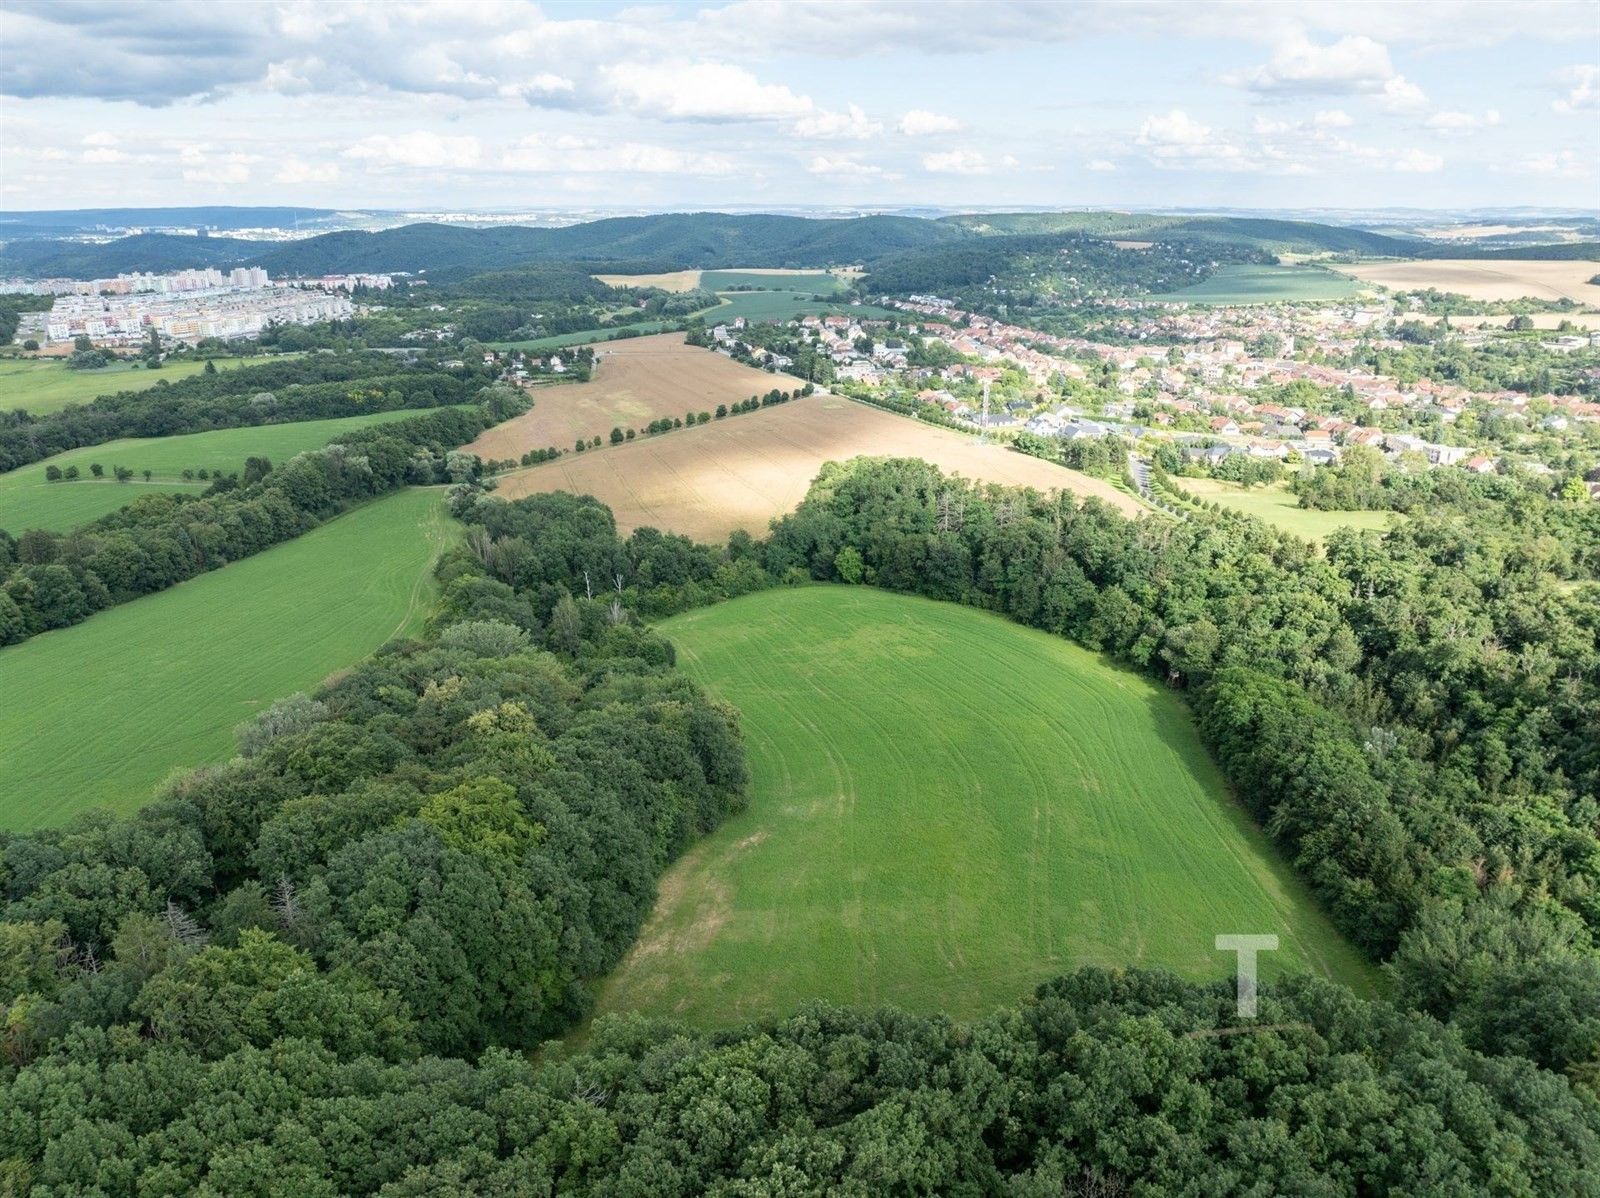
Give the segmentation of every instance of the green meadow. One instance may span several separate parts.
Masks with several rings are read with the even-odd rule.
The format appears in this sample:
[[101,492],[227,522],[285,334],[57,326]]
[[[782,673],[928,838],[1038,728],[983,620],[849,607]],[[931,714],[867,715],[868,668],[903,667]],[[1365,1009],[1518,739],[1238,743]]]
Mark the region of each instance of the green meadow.
[[[61,359],[0,359],[0,410],[23,409],[35,415],[48,414],[72,404],[85,404],[102,395],[149,388],[164,379],[172,383],[199,373],[204,370],[205,360],[170,362],[153,371],[132,363],[118,363],[103,369],[82,371],[68,370]],[[232,369],[245,364],[260,364],[265,358],[219,358],[214,362],[218,370]]]
[[432,562],[458,532],[439,489],[410,489],[376,500],[294,540],[170,589],[96,614],[86,621],[0,650],[0,827],[17,829],[60,823],[88,808],[104,806],[126,813],[149,801],[154,789],[172,771],[228,758],[233,750],[232,728],[277,699],[315,686],[331,672],[357,662],[390,639],[419,629],[433,600]]
[[1220,933],[1276,933],[1282,949],[1262,956],[1264,974],[1306,968],[1371,991],[1373,968],[1337,932],[1226,788],[1178,698],[1064,640],[972,609],[863,588],[817,586],[764,592],[676,617],[660,625],[690,676],[739,709],[752,773],[751,803],[663,876],[658,904],[636,946],[599,992],[598,1012],[641,1011],[711,1027],[787,1011],[810,998],[972,1016],[1025,996],[1037,983],[1083,964],[1165,967],[1194,980],[1233,976],[1235,959],[1213,947]]
[[815,271],[775,274],[751,271],[727,270],[707,270],[701,272],[700,289],[717,292],[743,287],[765,290],[805,291],[809,293],[833,293],[845,289],[845,279],[825,271]]
[[1155,300],[1215,305],[1340,300],[1355,297],[1363,288],[1362,284],[1347,276],[1319,267],[1299,265],[1263,265],[1231,264],[1220,267],[1206,280],[1175,292],[1147,297]]
[[[320,448],[345,432],[372,425],[388,423],[421,414],[419,410],[407,409],[344,418],[229,429],[168,437],[125,439],[67,452],[0,475],[0,527],[15,534],[32,527],[63,531],[105,515],[152,491],[202,493],[209,483],[182,479],[183,470],[239,472],[249,456],[264,456],[277,465],[304,451]],[[48,482],[44,473],[51,464],[62,468],[77,465],[82,477],[73,481]],[[113,481],[113,466],[122,464],[135,471],[135,478],[123,484]],[[94,462],[104,466],[105,478],[94,480],[89,468]],[[147,468],[154,473],[148,484],[141,474]]]
[[1298,497],[1283,483],[1250,487],[1208,478],[1180,478],[1173,480],[1177,486],[1202,501],[1219,503],[1223,506],[1263,520],[1285,531],[1316,543],[1337,529],[1385,530],[1395,513],[1384,511],[1326,511],[1299,507]]

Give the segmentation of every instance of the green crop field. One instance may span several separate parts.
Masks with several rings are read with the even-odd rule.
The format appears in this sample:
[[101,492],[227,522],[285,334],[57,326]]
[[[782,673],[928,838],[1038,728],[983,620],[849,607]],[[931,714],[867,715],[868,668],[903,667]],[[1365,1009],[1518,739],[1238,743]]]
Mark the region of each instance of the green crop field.
[[1222,266],[1206,280],[1176,292],[1148,297],[1155,300],[1213,305],[1338,300],[1353,297],[1363,289],[1359,282],[1336,272],[1313,266],[1250,265],[1235,264]]
[[764,592],[679,616],[660,625],[690,675],[740,710],[752,773],[752,804],[684,857],[661,881],[660,899],[636,947],[600,990],[598,1009],[678,1016],[703,1027],[786,1011],[811,998],[976,1016],[1079,964],[1163,966],[1194,979],[1232,976],[1234,957],[1213,949],[1217,933],[1278,934],[1282,950],[1262,955],[1263,972],[1308,968],[1370,992],[1376,976],[1362,956],[1339,936],[1225,787],[1180,701],[1160,687],[1062,639],[977,610],[863,588],[817,586]]
[[751,322],[784,322],[803,315],[845,314],[861,318],[885,318],[898,315],[892,311],[871,305],[855,305],[833,300],[816,300],[812,291],[764,290],[747,292],[725,292],[721,294],[722,304],[696,313],[709,325],[726,322],[742,317]]
[[1330,533],[1341,528],[1385,530],[1395,513],[1384,511],[1329,511],[1301,508],[1295,495],[1283,483],[1245,488],[1236,484],[1205,478],[1181,478],[1173,480],[1182,490],[1206,502],[1218,502],[1224,506],[1256,517],[1307,540],[1319,542]]
[[489,347],[498,350],[516,350],[539,353],[575,346],[593,344],[616,339],[624,335],[647,335],[682,326],[676,321],[648,321],[614,328],[601,328],[520,341],[487,343]]
[[[165,379],[172,382],[200,373],[204,368],[204,360],[169,363],[154,371],[129,363],[120,363],[100,370],[84,371],[68,370],[60,359],[12,359],[0,361],[0,410],[25,409],[35,416],[57,411],[71,404],[87,403],[99,396],[127,390],[143,390]],[[217,370],[231,369],[244,364],[259,364],[266,359],[258,357],[245,359],[216,359]]]
[[840,277],[824,271],[797,272],[778,274],[732,270],[709,270],[701,272],[700,289],[718,292],[741,287],[763,290],[802,291],[809,293],[830,294],[844,289],[845,281]]
[[[65,453],[0,475],[0,527],[15,534],[32,527],[63,531],[112,512],[151,490],[200,494],[209,484],[182,480],[183,469],[239,471],[249,456],[264,456],[277,465],[306,450],[320,448],[348,430],[417,416],[422,411],[413,409],[369,414],[355,417],[220,430],[162,438],[124,439]],[[48,483],[44,474],[48,465],[80,467],[81,479]],[[111,480],[113,466],[121,464],[137,472],[135,479],[123,484]],[[106,479],[94,480],[88,467],[97,462],[105,468]],[[146,484],[140,471],[152,469],[153,479]]]
[[63,822],[79,811],[103,805],[125,813],[143,805],[170,771],[228,758],[234,726],[280,697],[314,687],[331,672],[359,660],[393,637],[419,628],[432,599],[431,563],[456,533],[439,489],[410,489],[371,502],[293,541],[167,590],[97,614],[85,622],[0,650],[0,828],[26,828]]

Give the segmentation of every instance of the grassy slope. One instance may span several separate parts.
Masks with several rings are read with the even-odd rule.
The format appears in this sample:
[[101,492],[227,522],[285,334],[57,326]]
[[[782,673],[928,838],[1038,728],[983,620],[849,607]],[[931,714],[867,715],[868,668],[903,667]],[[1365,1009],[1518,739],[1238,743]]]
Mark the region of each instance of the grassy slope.
[[439,489],[412,489],[380,499],[286,544],[163,592],[99,613],[84,623],[0,650],[0,827],[22,828],[59,823],[82,810],[102,804],[124,812],[140,807],[171,770],[223,759],[232,752],[232,727],[280,697],[314,686],[332,671],[361,659],[391,637],[418,628],[430,603],[432,561],[454,533]]
[[786,274],[777,274],[731,270],[709,270],[701,272],[700,285],[705,290],[721,292],[732,288],[747,287],[764,290],[806,291],[810,293],[827,294],[843,290],[846,283],[841,277],[820,271]]
[[[0,361],[0,410],[24,409],[36,416],[57,411],[71,404],[87,403],[99,396],[126,390],[142,390],[155,385],[163,379],[174,382],[202,372],[205,361],[171,363],[153,371],[127,364],[119,364],[102,370],[86,371],[69,371],[60,360],[12,360]],[[259,364],[267,359],[258,357],[246,359],[217,359],[217,370],[227,370],[246,364]]]
[[1264,969],[1309,968],[1370,989],[1372,969],[1330,926],[1226,789],[1177,699],[1064,640],[975,610],[861,588],[809,587],[760,594],[680,616],[663,624],[689,674],[740,709],[753,775],[752,806],[695,849],[663,878],[660,901],[638,944],[600,993],[599,1012],[642,1010],[712,1026],[792,1008],[811,997],[970,1015],[1018,998],[1040,981],[1082,963],[1163,965],[1196,979],[1230,975],[1234,958],[1213,950],[1218,932],[1277,933],[1283,950],[1263,955]]
[[1204,281],[1176,292],[1149,297],[1156,300],[1181,301],[1202,304],[1267,303],[1271,302],[1337,300],[1356,296],[1362,289],[1361,285],[1348,277],[1322,268],[1305,266],[1249,265],[1223,265]]
[[[346,418],[220,430],[162,438],[126,439],[68,452],[0,475],[0,527],[17,534],[28,528],[66,530],[114,511],[150,490],[201,493],[209,483],[187,483],[180,477],[183,469],[239,471],[249,455],[264,456],[278,465],[303,451],[319,448],[351,429],[418,416],[419,410],[400,410]],[[73,482],[48,483],[44,477],[47,465],[78,465],[83,477]],[[109,482],[113,465],[122,464],[138,472],[148,468],[155,474],[148,485],[141,476],[127,483]],[[96,461],[106,468],[107,479],[94,481],[88,469]]]
[[1385,511],[1325,511],[1301,508],[1295,495],[1283,484],[1247,488],[1213,479],[1182,478],[1174,480],[1180,488],[1203,501],[1213,501],[1263,520],[1283,530],[1311,541],[1319,541],[1333,531],[1345,527],[1382,530],[1386,528],[1393,513]]
[[723,304],[699,313],[708,325],[727,322],[741,316],[752,322],[770,322],[787,321],[802,315],[844,314],[862,318],[886,318],[897,314],[889,310],[871,305],[851,305],[835,301],[815,300],[811,291],[763,290],[759,291],[722,293]]

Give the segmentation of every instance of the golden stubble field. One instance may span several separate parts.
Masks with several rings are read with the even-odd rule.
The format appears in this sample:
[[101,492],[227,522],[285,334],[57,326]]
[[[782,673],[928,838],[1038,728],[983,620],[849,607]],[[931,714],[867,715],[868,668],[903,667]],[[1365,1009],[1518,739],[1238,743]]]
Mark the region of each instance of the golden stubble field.
[[735,362],[725,356],[685,344],[682,333],[667,333],[595,345],[598,366],[590,382],[542,387],[533,392],[534,406],[528,413],[490,429],[465,448],[488,459],[519,458],[528,450],[553,446],[569,451],[578,438],[607,437],[613,427],[641,429],[657,417],[682,417],[688,411],[714,411],[718,404],[731,404],[774,389],[794,391],[804,384],[790,376],[770,374]]
[[1587,281],[1600,273],[1600,261],[1570,261],[1438,259],[1341,265],[1331,264],[1332,268],[1364,281],[1393,289],[1407,290],[1430,287],[1480,300],[1506,300],[1526,297],[1547,300],[1569,299],[1589,305],[1600,305],[1600,287]]
[[608,446],[502,476],[497,494],[507,498],[559,490],[594,495],[611,507],[624,534],[642,526],[654,526],[706,541],[719,541],[736,529],[762,534],[772,519],[794,510],[824,463],[862,456],[918,457],[969,478],[1097,497],[1130,516],[1148,510],[1108,483],[996,445],[979,445],[972,436],[923,424],[830,394],[819,394],[782,405],[614,447]]

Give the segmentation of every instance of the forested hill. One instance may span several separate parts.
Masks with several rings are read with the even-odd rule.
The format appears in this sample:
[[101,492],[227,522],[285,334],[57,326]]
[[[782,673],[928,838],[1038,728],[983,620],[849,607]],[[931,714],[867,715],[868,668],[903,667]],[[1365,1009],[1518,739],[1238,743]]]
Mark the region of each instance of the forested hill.
[[967,214],[943,218],[943,222],[989,237],[1025,234],[1057,234],[1076,233],[1094,237],[1135,240],[1206,240],[1252,246],[1275,253],[1356,252],[1379,255],[1415,256],[1424,243],[1377,234],[1363,229],[1310,222],[1246,217],[1165,215],[1124,212],[1028,212]]
[[473,229],[435,224],[416,224],[379,232],[341,231],[290,243],[270,244],[227,238],[195,238],[148,234],[95,245],[44,239],[11,242],[0,253],[0,274],[93,278],[134,270],[167,270],[206,265],[260,264],[275,276],[355,271],[430,271],[444,269],[499,269],[528,262],[586,260],[605,263],[648,260],[685,268],[729,266],[812,267],[871,261],[888,253],[971,237],[964,229],[939,222],[900,216],[822,219],[760,214],[681,213],[608,219],[558,229],[515,227]]

